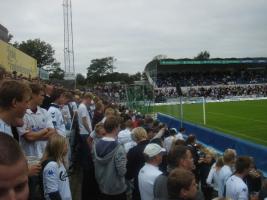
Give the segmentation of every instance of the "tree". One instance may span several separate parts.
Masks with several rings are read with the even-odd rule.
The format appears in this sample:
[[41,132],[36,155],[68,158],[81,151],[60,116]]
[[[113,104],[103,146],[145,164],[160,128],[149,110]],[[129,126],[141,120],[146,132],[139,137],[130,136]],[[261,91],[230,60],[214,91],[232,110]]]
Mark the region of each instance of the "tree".
[[165,55],[160,54],[156,56],[151,60],[157,60],[166,59],[168,57]]
[[141,81],[141,76],[142,76],[140,72],[135,73],[137,74],[130,75],[130,77],[132,80],[133,81]]
[[100,80],[98,79],[108,74],[109,73],[113,73],[114,68],[115,70],[114,63],[116,60],[115,58],[111,57],[104,57],[106,58],[95,59],[91,60],[91,64],[90,65],[87,69],[88,70],[87,75],[87,80],[88,78],[89,82],[94,83],[98,81]]
[[56,67],[52,72],[53,73],[49,74],[49,78],[51,79],[62,80],[64,79],[64,69],[63,71],[60,67]]
[[52,65],[55,61],[54,54],[55,52],[51,45],[39,39],[36,39],[32,40],[23,41],[20,43],[16,42],[12,45],[37,60],[37,67],[41,68],[47,65]]
[[48,71],[49,75],[50,80],[51,79],[62,80],[64,79],[64,72],[65,74],[64,69],[63,71],[60,67],[60,63],[58,62],[54,62],[52,65],[48,66],[45,67],[45,70]]
[[7,42],[10,44],[11,41],[14,36],[12,34],[8,34],[8,38]]
[[82,74],[78,73],[76,77],[76,83],[79,85],[85,85],[86,84],[86,80],[84,76]]
[[136,81],[141,81],[141,73],[139,72],[135,73],[137,74],[129,75],[128,73],[124,73],[115,72],[111,73],[110,73],[104,76],[102,80],[106,82],[119,82],[129,84],[133,84],[135,80]]
[[208,51],[203,51],[201,52],[193,59],[198,60],[208,60],[210,57],[210,55]]
[[142,80],[146,80],[147,82],[148,79],[146,74],[144,70],[141,76]]

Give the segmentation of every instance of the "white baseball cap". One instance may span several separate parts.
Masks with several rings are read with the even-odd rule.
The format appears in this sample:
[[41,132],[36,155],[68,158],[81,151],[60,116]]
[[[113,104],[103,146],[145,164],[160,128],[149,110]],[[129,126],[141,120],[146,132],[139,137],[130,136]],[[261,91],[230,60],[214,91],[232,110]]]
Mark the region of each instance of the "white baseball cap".
[[167,150],[163,148],[157,144],[153,143],[151,143],[147,145],[144,150],[144,154],[145,154],[150,157],[153,157],[161,153],[167,152],[165,151]]

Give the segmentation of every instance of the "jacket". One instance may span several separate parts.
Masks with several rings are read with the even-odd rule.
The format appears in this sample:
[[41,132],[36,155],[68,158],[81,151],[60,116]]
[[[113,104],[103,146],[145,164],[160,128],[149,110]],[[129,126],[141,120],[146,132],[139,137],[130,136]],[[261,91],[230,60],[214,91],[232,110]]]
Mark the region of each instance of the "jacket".
[[126,191],[125,175],[126,173],[126,154],[124,149],[122,145],[121,145],[116,141],[106,141],[102,139],[97,143],[93,145],[92,151],[94,164],[95,168],[95,174],[96,180],[102,193],[109,195],[115,195],[120,194]]

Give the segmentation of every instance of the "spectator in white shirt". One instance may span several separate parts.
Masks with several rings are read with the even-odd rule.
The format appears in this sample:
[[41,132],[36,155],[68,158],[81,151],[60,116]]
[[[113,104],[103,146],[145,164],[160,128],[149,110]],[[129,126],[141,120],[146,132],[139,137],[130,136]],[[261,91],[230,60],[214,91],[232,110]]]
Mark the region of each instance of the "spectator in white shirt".
[[[64,100],[64,105],[62,105],[62,107],[61,111],[63,115],[64,123],[67,131],[69,132],[72,127],[71,127],[73,112],[72,108],[70,102],[71,104],[72,98],[72,94],[69,92],[65,92],[64,94],[65,102]],[[69,133],[66,135],[70,136]]]
[[23,119],[24,123],[23,127],[19,127],[18,130],[20,137],[20,143],[24,151],[27,156],[34,156],[40,158],[42,157],[44,152],[47,141],[51,135],[55,134],[56,132],[53,125],[51,117],[46,110],[40,107],[42,103],[44,98],[44,94],[43,90],[41,86],[37,84],[29,84],[32,91],[32,95],[29,104],[29,109],[27,109]]
[[88,185],[94,182],[95,182],[94,177],[94,173],[92,157],[90,152],[89,144],[91,143],[91,139],[89,136],[93,130],[92,127],[91,117],[90,117],[88,108],[90,105],[92,101],[93,95],[90,93],[85,93],[80,104],[78,108],[78,121],[80,133],[80,158],[81,166],[83,171],[82,186],[82,199],[86,199],[89,195],[93,195],[88,192],[93,192],[88,190]]
[[180,140],[184,140],[184,139],[181,133],[179,132],[177,132],[176,128],[172,128],[169,130],[170,136],[166,137],[164,140],[163,145],[166,150],[167,150],[167,154],[169,152],[172,146],[178,139]]
[[70,200],[72,199],[67,171],[65,167],[64,158],[66,155],[68,150],[68,146],[66,138],[60,135],[56,134],[49,139],[44,155],[42,159],[43,170],[42,175],[44,196],[46,200],[57,199],[66,200]]
[[70,92],[65,92],[64,96],[65,100],[64,105],[61,110],[63,115],[65,125],[67,134],[66,135],[68,138],[69,145],[67,157],[68,157],[69,163],[70,168],[72,168],[76,158],[75,146],[76,132],[78,128],[77,110],[78,110],[76,102],[73,101],[74,98],[72,93]]
[[81,135],[85,135],[86,137],[87,138],[92,131],[92,127],[91,120],[87,107],[91,104],[92,98],[93,97],[91,93],[86,93],[83,97],[83,99],[81,103],[78,108],[78,120],[80,132]]
[[213,189],[216,194],[214,194],[215,197],[219,196],[218,195],[219,173],[221,169],[223,166],[223,159],[221,156],[213,165],[211,168],[206,181],[208,185],[209,185],[214,188]]
[[158,145],[153,143],[151,143],[146,146],[144,150],[144,153],[146,161],[145,165],[140,169],[138,176],[138,182],[140,194],[142,200],[153,200],[154,198],[153,191],[155,179],[162,173],[159,169],[159,167],[158,167],[162,161],[162,153],[166,152],[166,150]]
[[[42,87],[38,84],[29,84],[32,91],[31,99],[29,103],[29,109],[27,109],[23,119],[24,123],[22,127],[17,128],[20,138],[20,144],[26,156],[30,156],[35,159],[40,159],[43,155],[48,139],[54,134],[56,134],[52,121],[51,117],[46,110],[40,107],[43,101],[44,97],[44,92]],[[29,177],[30,199],[36,199],[35,188],[39,181],[39,178],[36,173],[35,176]],[[42,168],[38,163],[33,165],[29,165],[31,169],[37,172]]]
[[66,128],[64,122],[63,116],[61,111],[61,107],[60,106],[64,104],[65,100],[64,94],[65,92],[65,90],[60,88],[55,88],[57,89],[54,89],[51,96],[52,102],[48,110],[48,112],[50,115],[52,119],[53,124],[58,134],[62,135],[62,136],[66,137]]
[[127,154],[129,150],[130,149],[135,146],[136,146],[136,142],[135,141],[134,142],[132,138],[132,134],[131,132],[133,127],[133,123],[131,119],[130,119],[125,122],[125,129],[121,130],[118,135],[118,142],[123,145],[126,152]]
[[226,182],[225,193],[227,198],[231,198],[233,200],[247,200],[249,199],[248,192],[248,188],[246,184],[243,179],[249,172],[251,168],[252,161],[250,157],[246,156],[241,156],[237,158],[235,165],[235,172]]
[[17,81],[5,81],[1,83],[0,88],[0,131],[13,137],[13,135],[11,129],[11,125],[16,126],[18,126],[18,121],[19,123],[22,119],[26,111],[31,95],[31,90],[28,85],[25,84]]
[[233,174],[233,170],[232,169],[235,163],[236,157],[236,151],[232,149],[226,149],[223,156],[224,165],[221,169],[219,173],[218,186],[218,195],[219,197],[223,197],[224,196],[224,192],[225,184],[228,178]]

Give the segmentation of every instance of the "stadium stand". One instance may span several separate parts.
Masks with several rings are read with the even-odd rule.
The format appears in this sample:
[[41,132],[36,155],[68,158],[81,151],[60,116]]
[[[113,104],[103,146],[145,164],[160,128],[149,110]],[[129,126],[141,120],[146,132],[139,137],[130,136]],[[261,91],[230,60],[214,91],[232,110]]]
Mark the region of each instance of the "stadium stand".
[[178,82],[185,97],[205,97],[215,99],[222,99],[228,96],[266,96],[267,70],[267,58],[244,58],[236,59],[230,58],[232,59],[221,59],[199,60],[182,59],[176,60],[171,59],[155,60],[147,64],[146,69],[146,73],[151,84],[155,86],[155,102],[164,102],[168,99],[177,97],[176,88]]
[[[180,121],[159,114],[157,121],[148,115],[145,116],[123,105],[119,105],[118,102],[125,101],[127,94],[123,85],[115,84],[107,84],[73,91],[65,88],[63,94],[57,97],[61,100],[52,105],[59,110],[58,114],[64,119],[59,121],[53,112],[46,118],[51,118],[54,127],[57,122],[70,129],[67,137],[58,136],[58,140],[54,137],[48,135],[49,129],[38,125],[37,129],[29,128],[24,132],[39,135],[46,134],[51,150],[51,155],[47,154],[48,149],[42,149],[41,155],[33,161],[27,157],[29,165],[37,167],[29,169],[32,174],[37,175],[41,173],[45,186],[55,186],[58,180],[64,182],[61,186],[44,191],[43,195],[50,198],[72,199],[121,199],[140,199],[140,195],[135,193],[133,187],[138,187],[138,174],[142,180],[145,176],[139,173],[145,162],[149,163],[149,168],[155,172],[152,183],[158,174],[164,174],[162,182],[165,191],[171,191],[167,183],[173,173],[167,166],[171,160],[174,169],[180,166],[189,171],[193,171],[194,175],[190,183],[195,187],[200,178],[204,187],[208,170],[212,169],[212,164],[219,158],[212,154],[212,159],[209,163],[205,163],[210,150],[204,145],[212,146],[220,152],[233,147],[239,154],[245,154],[253,157],[258,168],[256,172],[266,169],[266,159],[262,156],[266,149],[254,144],[247,142],[187,123],[183,131],[182,140],[173,140],[167,155],[160,155],[164,151],[164,138],[172,137],[171,128],[179,129]],[[187,76],[193,77],[189,84],[186,77],[181,83],[183,95],[194,96],[202,96],[218,98],[227,98],[227,96],[266,96],[266,77],[264,73],[261,77],[255,70],[248,77],[238,78],[239,73],[223,82],[227,73],[221,72],[213,77],[211,73],[203,73],[200,79],[208,81],[201,81],[202,86],[196,86],[201,83],[192,79],[197,79],[193,73]],[[148,153],[150,159],[143,157],[143,161],[135,174],[133,179],[126,176],[127,170],[135,166],[130,166],[126,159],[130,155],[125,152],[117,138],[119,131],[119,123],[122,130],[126,128],[126,123],[129,119],[135,127],[143,127],[143,137],[139,138],[133,132],[129,132],[128,138],[132,145],[128,152],[132,153],[132,148],[142,158],[146,145],[151,144]],[[163,84],[164,80],[160,82],[164,87],[158,87],[154,90],[164,98],[171,98],[176,95],[176,84],[169,82]],[[85,126],[84,117],[88,120],[88,127],[95,116],[98,116],[96,127],[100,126],[105,130],[99,131],[86,130],[82,140],[78,124]],[[35,80],[15,76],[15,74],[7,74],[3,71],[1,77],[6,80],[15,79],[19,82],[42,84]],[[204,195],[208,200],[217,196],[212,189],[208,190],[201,186],[197,192],[197,199],[204,199]],[[120,186],[115,188],[114,181],[103,181],[100,175],[103,171],[113,174]],[[89,96],[94,95],[86,101],[83,112],[79,111],[80,98],[87,96],[91,92]],[[105,114],[96,115],[96,105],[99,101],[106,110]],[[88,155],[92,149],[96,152],[90,156],[82,156],[82,145],[86,146]],[[51,159],[48,165],[44,166],[46,158],[58,159],[55,155],[62,155],[59,159],[59,166]],[[60,174],[54,182],[49,180],[51,173]],[[188,137],[193,132],[197,139],[189,143]],[[253,189],[248,187],[248,193],[259,192],[261,188]],[[155,199],[152,193],[153,182],[147,199]],[[107,162],[107,166],[99,171],[99,165],[103,162]],[[179,153],[179,145],[186,146],[184,153]],[[40,194],[30,185],[30,194]],[[4,128],[7,124],[6,118],[0,116]],[[42,92],[38,95],[38,106],[43,98]],[[51,89],[55,91],[62,86],[51,85]],[[61,148],[52,149],[52,145],[60,145]],[[174,161],[169,158],[175,158],[180,161],[179,165]],[[75,123],[69,127],[69,119]],[[6,99],[5,95],[1,95],[0,100]],[[43,136],[36,142],[43,142]],[[137,92],[145,91],[144,86]],[[227,84],[234,80],[239,80],[232,84]],[[19,136],[20,145],[23,140]],[[99,175],[95,179],[95,171]],[[144,96],[139,95],[141,101]],[[33,109],[27,111],[37,112]],[[164,75],[158,75],[165,79]],[[15,126],[21,126],[18,122]],[[10,127],[15,125],[11,122]],[[11,135],[15,135],[12,130]],[[66,146],[70,148],[68,152]],[[175,133],[181,134],[176,130]],[[180,175],[186,174],[185,171]]]

